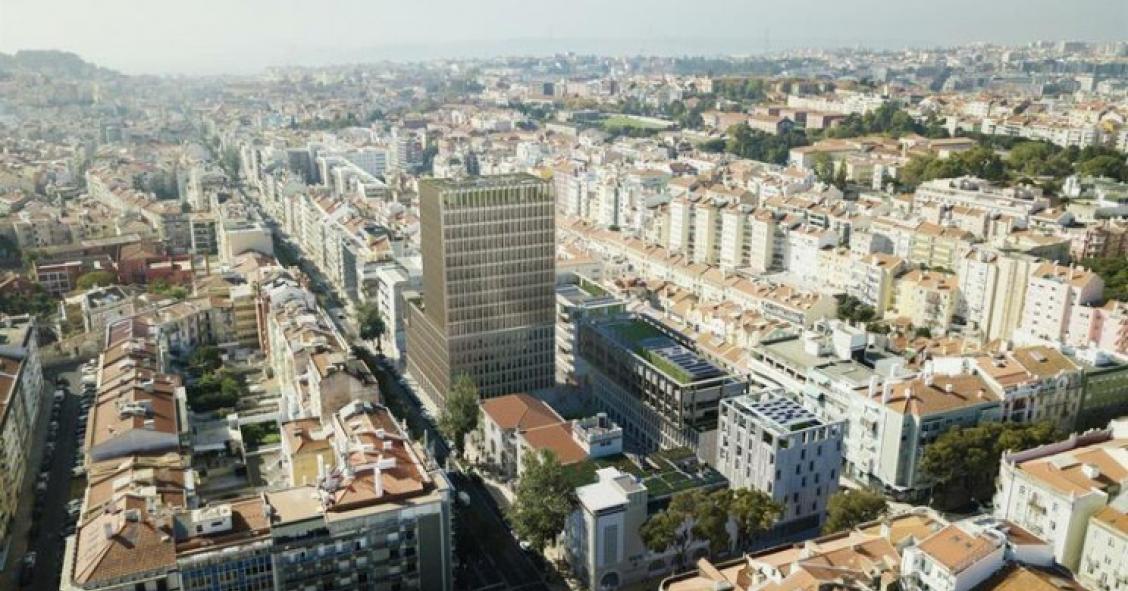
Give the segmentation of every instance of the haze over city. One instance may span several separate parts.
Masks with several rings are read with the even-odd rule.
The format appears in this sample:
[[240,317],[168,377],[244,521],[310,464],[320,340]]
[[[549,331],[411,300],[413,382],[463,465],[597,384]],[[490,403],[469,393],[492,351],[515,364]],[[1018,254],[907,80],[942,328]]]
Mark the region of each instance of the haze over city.
[[161,0],[3,0],[0,4],[0,52],[21,49],[61,49],[77,53],[101,65],[129,73],[252,73],[266,66],[340,64],[388,59],[409,60],[449,57],[492,57],[502,55],[543,55],[570,51],[619,55],[746,54],[802,48],[865,47],[881,49],[944,46],[973,42],[1020,43],[1042,39],[1119,40],[1128,26],[1128,4],[1120,0],[955,0],[951,1],[803,0],[781,3],[753,0],[686,2],[678,0],[580,0],[564,3],[517,0],[425,0],[417,2],[342,0],[314,3],[291,0],[198,0],[186,3]]
[[134,0],[0,0],[0,591],[1128,591],[1128,2],[1121,0],[452,1]]

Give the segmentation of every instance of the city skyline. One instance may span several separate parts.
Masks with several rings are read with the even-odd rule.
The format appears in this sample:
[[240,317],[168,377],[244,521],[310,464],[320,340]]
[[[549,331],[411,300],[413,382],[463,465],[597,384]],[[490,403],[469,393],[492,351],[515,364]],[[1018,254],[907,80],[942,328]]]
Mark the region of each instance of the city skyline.
[[[56,49],[74,52],[95,63],[130,74],[249,74],[271,66],[318,66],[388,60],[543,55],[566,52],[620,55],[738,55],[807,48],[863,47],[877,49],[921,48],[979,42],[1018,44],[1044,39],[1104,42],[1121,40],[1128,20],[1128,5],[1114,0],[1085,0],[1073,3],[1009,0],[984,4],[963,0],[939,4],[914,0],[891,5],[875,0],[834,3],[812,0],[778,6],[736,2],[714,2],[705,7],[663,0],[646,3],[633,0],[607,5],[585,0],[549,18],[538,18],[541,11],[524,3],[496,0],[465,5],[441,0],[402,7],[342,0],[321,8],[323,19],[306,13],[298,3],[279,4],[248,0],[233,5],[207,0],[172,9],[168,3],[119,0],[86,5],[60,0],[41,2],[6,0],[0,4],[0,51],[9,53],[22,49]],[[1023,27],[1007,27],[1016,14],[1024,15]],[[975,15],[967,19],[951,19],[951,15]]]

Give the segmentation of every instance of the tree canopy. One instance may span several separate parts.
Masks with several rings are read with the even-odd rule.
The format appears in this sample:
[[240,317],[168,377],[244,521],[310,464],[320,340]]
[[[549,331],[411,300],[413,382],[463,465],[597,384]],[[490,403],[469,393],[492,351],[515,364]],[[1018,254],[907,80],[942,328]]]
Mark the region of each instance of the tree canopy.
[[519,538],[527,542],[538,551],[543,551],[564,528],[565,522],[575,505],[573,484],[567,477],[565,471],[554,454],[548,450],[542,450],[538,453],[528,452],[523,459],[523,473],[517,484],[515,498],[508,515],[514,531]]
[[987,503],[994,495],[994,482],[999,470],[1001,455],[1007,451],[1019,451],[1056,441],[1060,437],[1053,425],[1045,422],[1032,424],[991,422],[968,428],[958,427],[948,430],[925,448],[919,467],[922,475],[934,483],[933,504],[939,508],[959,508],[973,501]]
[[844,118],[838,125],[825,131],[824,136],[830,138],[848,138],[869,135],[887,135],[895,137],[912,134],[918,134],[933,138],[942,138],[950,135],[937,118],[931,117],[922,122],[918,122],[898,105],[893,103],[886,103],[864,114],[853,113]]
[[[680,569],[686,567],[688,548],[699,542],[707,543],[710,554],[714,556],[726,554],[731,548],[748,549],[756,537],[771,528],[782,514],[782,507],[763,492],[749,489],[730,490],[724,489],[711,492],[695,489],[675,495],[665,510],[653,514],[639,531],[645,546],[652,551],[661,552],[673,549]],[[732,541],[728,527],[731,521],[735,526],[738,538]]]
[[834,533],[852,528],[859,524],[874,520],[881,516],[887,508],[886,501],[882,496],[867,490],[845,489],[839,491],[830,497],[827,508],[827,520],[823,528],[824,533]]
[[1001,158],[990,149],[982,146],[978,146],[969,150],[957,153],[945,158],[932,155],[915,155],[898,173],[898,180],[904,188],[914,188],[922,182],[939,178],[951,178],[970,175],[991,181],[1000,181],[1006,178],[1006,168]]
[[378,308],[374,303],[367,302],[359,305],[357,314],[359,329],[359,335],[362,339],[369,340],[379,339],[386,333],[386,326]]
[[1107,258],[1093,258],[1081,260],[1081,265],[1096,273],[1101,277],[1105,284],[1104,294],[1106,298],[1124,301],[1128,301],[1128,260],[1124,257],[1109,257]]
[[867,323],[873,321],[876,317],[876,312],[874,308],[862,302],[855,297],[847,294],[840,294],[836,296],[837,302],[837,312],[838,318],[854,323]]
[[463,374],[457,377],[447,397],[438,422],[438,427],[441,433],[455,445],[457,454],[461,455],[464,447],[465,436],[477,427],[479,419],[479,394],[477,386],[471,378]]
[[19,291],[6,292],[0,293],[0,313],[7,315],[31,314],[40,317],[48,316],[56,310],[58,302],[49,295],[40,284],[33,284],[30,293],[23,293]]
[[772,135],[756,130],[752,130],[746,123],[740,123],[729,128],[727,134],[726,151],[743,158],[778,164],[787,164],[791,148],[807,145],[809,143],[803,131],[790,131],[777,135]]
[[89,272],[77,277],[75,285],[77,290],[84,291],[97,286],[109,286],[117,283],[117,278],[115,274],[109,271],[99,270]]

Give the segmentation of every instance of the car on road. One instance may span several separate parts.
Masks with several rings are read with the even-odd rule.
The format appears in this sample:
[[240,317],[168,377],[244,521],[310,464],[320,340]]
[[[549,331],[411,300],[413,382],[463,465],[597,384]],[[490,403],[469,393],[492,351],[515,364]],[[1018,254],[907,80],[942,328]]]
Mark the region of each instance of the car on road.
[[21,562],[21,568],[19,578],[19,583],[22,588],[28,586],[34,581],[35,569],[37,556],[35,552],[31,551],[26,554]]

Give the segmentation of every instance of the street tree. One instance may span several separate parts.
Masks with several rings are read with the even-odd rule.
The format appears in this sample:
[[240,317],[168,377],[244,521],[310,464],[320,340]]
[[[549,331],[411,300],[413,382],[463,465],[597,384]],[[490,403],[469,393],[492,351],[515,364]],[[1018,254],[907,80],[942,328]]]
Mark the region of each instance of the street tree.
[[887,505],[883,497],[867,490],[845,489],[839,491],[829,498],[827,508],[827,519],[823,530],[825,534],[834,533],[852,528],[858,525],[878,518],[885,512]]
[[516,488],[516,495],[508,515],[514,531],[519,538],[527,542],[539,552],[543,551],[563,529],[568,516],[574,508],[574,489],[563,468],[554,454],[548,450],[526,452],[523,462],[524,469]]
[[730,497],[728,504],[729,513],[735,522],[737,533],[736,545],[738,549],[747,548],[756,536],[770,529],[782,515],[782,506],[776,502],[767,494],[760,490],[744,488],[729,491]]
[[449,440],[453,441],[456,448],[456,452],[460,457],[463,451],[465,436],[470,433],[477,427],[479,419],[479,394],[477,386],[471,378],[464,374],[457,377],[446,399],[446,403],[439,418],[438,427],[441,433]]
[[386,333],[386,326],[383,318],[379,310],[375,304],[367,302],[358,306],[358,314],[359,336],[365,340],[376,340],[378,349],[382,349],[380,338]]
[[925,448],[919,467],[923,476],[933,483],[933,505],[941,508],[948,509],[962,507],[973,501],[981,503],[989,502],[994,493],[994,480],[998,473],[1002,454],[1008,451],[1015,452],[1054,442],[1060,437],[1057,430],[1049,423],[1000,423],[992,422],[971,427],[950,429]]

